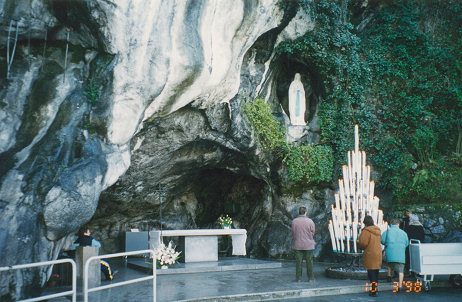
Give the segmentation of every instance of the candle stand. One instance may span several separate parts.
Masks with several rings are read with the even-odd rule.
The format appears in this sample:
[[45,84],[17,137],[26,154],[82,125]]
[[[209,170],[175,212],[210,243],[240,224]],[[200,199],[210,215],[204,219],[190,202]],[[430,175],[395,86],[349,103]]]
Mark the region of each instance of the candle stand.
[[363,221],[365,216],[368,215],[372,217],[376,226],[380,227],[382,234],[388,227],[387,222],[383,220],[383,213],[379,208],[379,198],[374,195],[375,184],[370,177],[371,169],[369,165],[366,165],[366,152],[359,150],[359,130],[358,125],[355,125],[355,134],[354,151],[347,151],[347,159],[348,165],[342,166],[343,178],[338,180],[339,188],[339,192],[334,195],[336,201],[331,206],[332,218],[329,222],[328,227],[330,235],[333,252],[339,255],[346,255],[352,257],[351,263],[342,268],[346,271],[351,271],[356,268],[355,264],[359,265],[359,257],[362,253],[357,244],[360,232],[364,226]]

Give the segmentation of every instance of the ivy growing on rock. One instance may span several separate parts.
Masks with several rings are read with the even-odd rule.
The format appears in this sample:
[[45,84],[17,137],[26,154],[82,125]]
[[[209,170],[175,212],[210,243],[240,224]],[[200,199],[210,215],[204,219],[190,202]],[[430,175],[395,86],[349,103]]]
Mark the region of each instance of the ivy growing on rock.
[[277,52],[281,61],[295,57],[309,67],[309,73],[321,79],[323,89],[319,115],[323,142],[333,149],[336,174],[345,162],[344,151],[352,149],[353,124],[360,125],[361,149],[366,150],[372,165],[379,173],[377,183],[381,188],[393,192],[394,199],[402,203],[461,201],[462,170],[456,155],[462,122],[462,3],[458,1],[385,1],[371,4],[368,11],[355,13],[369,16],[368,22],[357,26],[342,18],[342,9],[336,1],[315,1],[316,28],[296,40],[283,42],[278,47]]
[[277,158],[281,159],[287,165],[288,176],[289,180],[300,184],[315,185],[324,182],[330,182],[332,178],[333,157],[331,147],[322,145],[316,146],[292,144],[287,142],[285,130],[272,114],[270,107],[263,99],[259,98],[249,101],[243,104],[243,109],[247,116],[257,135],[261,146],[270,152]]

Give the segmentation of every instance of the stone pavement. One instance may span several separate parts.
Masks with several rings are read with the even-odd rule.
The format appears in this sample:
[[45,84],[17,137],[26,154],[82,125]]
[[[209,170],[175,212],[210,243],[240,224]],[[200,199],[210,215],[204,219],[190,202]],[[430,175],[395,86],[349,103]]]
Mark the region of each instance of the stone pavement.
[[[263,260],[235,257],[235,261],[242,270],[222,269],[215,268],[210,271],[197,272],[186,272],[182,265],[183,273],[174,272],[175,268],[170,268],[168,273],[157,270],[161,274],[157,274],[157,301],[161,302],[168,301],[254,301],[273,300],[284,301],[294,299],[322,296],[349,294],[367,295],[366,290],[366,280],[333,279],[325,276],[325,269],[333,265],[332,264],[316,262],[314,266],[315,282],[306,282],[306,275],[302,275],[302,282],[293,282],[295,275],[295,265],[293,261],[276,261],[279,267],[256,269],[242,269],[243,260],[250,267]],[[113,288],[90,294],[90,301],[152,301],[153,288],[151,280]],[[119,271],[113,282],[147,276],[145,272],[133,269],[122,262],[114,262],[111,266]],[[393,285],[389,283],[379,283],[379,291],[392,290]],[[433,281],[431,287],[446,286],[448,282]],[[102,285],[108,285],[109,281],[102,281]],[[276,263],[272,261],[267,264]],[[79,300],[83,299],[79,295]],[[70,301],[62,299],[61,301]]]

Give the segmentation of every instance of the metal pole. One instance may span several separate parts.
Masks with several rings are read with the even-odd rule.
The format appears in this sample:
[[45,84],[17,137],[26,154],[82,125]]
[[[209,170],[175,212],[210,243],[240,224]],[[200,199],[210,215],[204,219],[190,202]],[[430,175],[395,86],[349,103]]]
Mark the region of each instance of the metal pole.
[[30,44],[31,36],[31,0],[29,0],[29,15],[28,38],[28,69],[30,72],[31,60],[31,42]]
[[158,194],[160,203],[159,210],[160,228],[160,235],[162,238],[162,206],[164,194],[166,193],[166,191],[162,185],[163,184],[158,184],[157,189],[153,190]]
[[16,34],[15,36],[13,49],[11,55],[11,59],[10,57],[9,50],[10,46],[9,48],[10,35],[13,23],[13,20],[10,21],[10,22],[8,34],[7,51],[7,79],[9,79],[9,75],[11,66],[13,62],[14,56],[18,38],[19,26],[19,22],[16,23]]
[[68,50],[69,41],[70,29],[67,29],[67,40],[66,47],[65,60],[63,80],[63,84],[65,82],[65,78],[67,66],[67,62]]

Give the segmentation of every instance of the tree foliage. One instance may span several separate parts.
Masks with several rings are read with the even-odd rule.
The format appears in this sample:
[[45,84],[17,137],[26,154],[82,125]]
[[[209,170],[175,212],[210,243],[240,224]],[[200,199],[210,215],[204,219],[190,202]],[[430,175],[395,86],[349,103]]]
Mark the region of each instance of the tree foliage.
[[319,114],[323,142],[333,147],[336,171],[345,163],[345,151],[352,149],[353,126],[356,122],[360,125],[361,148],[367,151],[373,166],[380,174],[379,187],[393,191],[395,199],[403,203],[461,201],[457,190],[462,182],[462,174],[458,159],[454,158],[462,121],[462,1],[425,1],[409,0],[380,2],[370,14],[370,22],[359,32],[354,25],[340,17],[342,12],[336,1],[321,1],[315,1],[316,28],[297,40],[281,43],[277,50],[282,61],[284,57],[297,57],[310,67],[309,72],[322,80],[323,98]]

